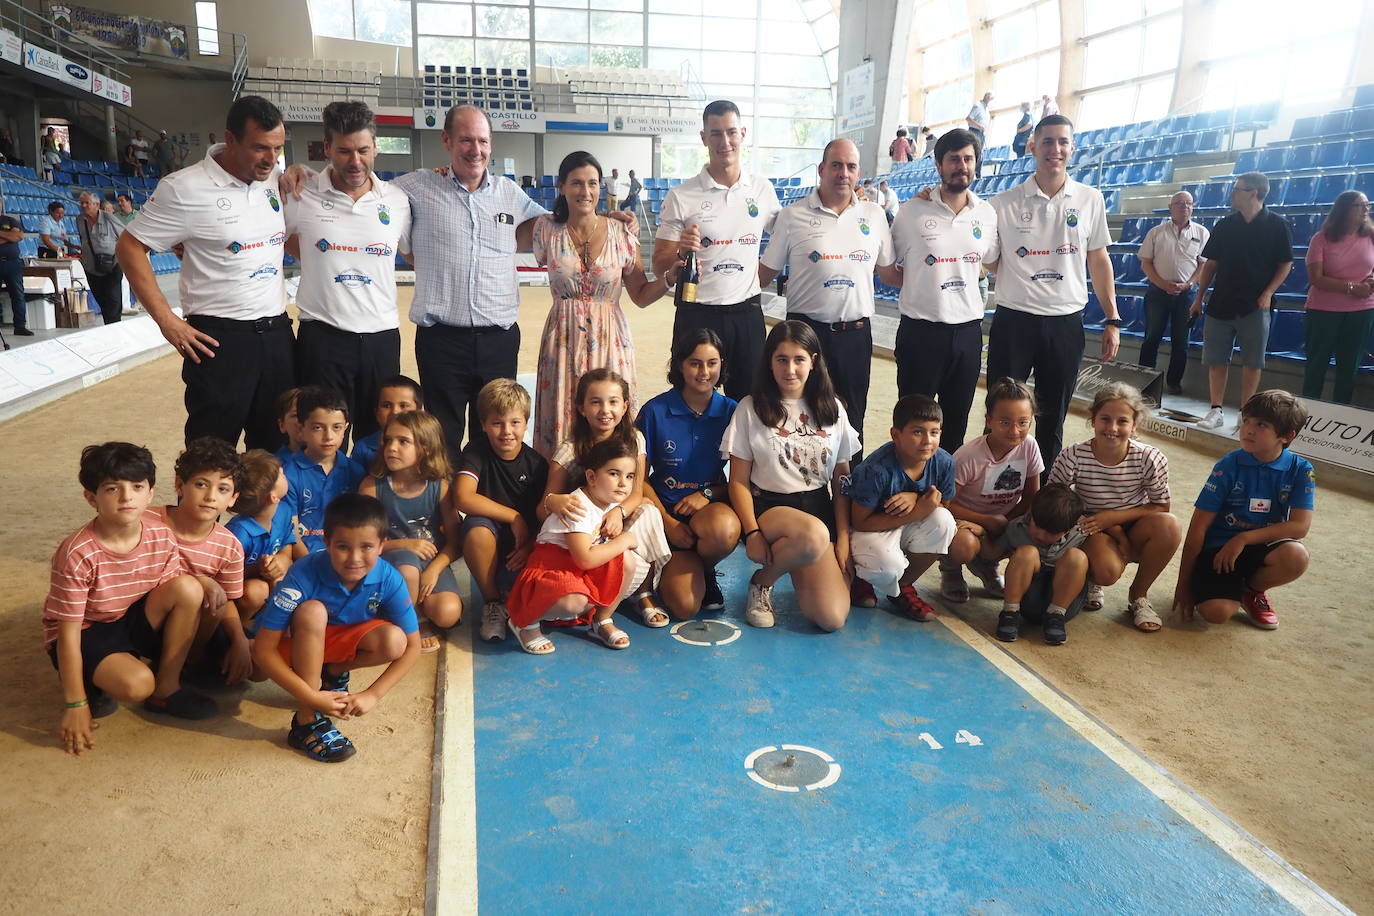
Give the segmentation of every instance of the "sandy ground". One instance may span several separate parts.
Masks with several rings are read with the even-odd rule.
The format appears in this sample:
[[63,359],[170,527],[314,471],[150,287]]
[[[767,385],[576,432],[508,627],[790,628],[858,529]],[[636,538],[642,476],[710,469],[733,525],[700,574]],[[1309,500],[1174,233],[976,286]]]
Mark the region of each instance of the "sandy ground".
[[[346,724],[360,754],[342,767],[321,767],[284,747],[289,697],[270,683],[220,695],[226,714],[206,723],[177,726],[127,707],[102,722],[97,751],[81,759],[65,758],[55,743],[60,697],[55,673],[40,648],[39,618],[52,549],[90,514],[75,481],[78,452],[88,442],[122,438],[150,445],[164,470],[161,493],[167,495],[183,419],[178,361],[168,356],[0,425],[0,467],[5,468],[4,525],[0,537],[0,655],[0,687],[12,700],[0,707],[0,753],[5,775],[0,838],[0,911],[58,913],[105,911],[165,913],[190,911],[400,913],[422,911],[431,765],[434,663],[430,655],[367,718]],[[1374,912],[1371,765],[1374,760],[1374,683],[1367,660],[1374,638],[1365,579],[1374,506],[1328,490],[1322,492],[1309,545],[1315,558],[1306,579],[1273,595],[1284,626],[1271,634],[1238,622],[1206,630],[1169,623],[1156,635],[1137,634],[1124,618],[1125,584],[1108,591],[1108,608],[1070,623],[1068,646],[1051,650],[1030,637],[1011,646],[1017,656],[1349,906]],[[628,305],[637,345],[642,398],[662,390],[671,321],[666,302],[642,311]],[[1179,516],[1184,519],[1213,458],[1146,434],[1169,454]],[[895,389],[895,367],[876,360],[866,439],[882,442]],[[525,291],[521,372],[533,372],[548,292],[534,287]],[[995,603],[977,598],[959,612],[985,633],[995,621]],[[1152,594],[1158,607],[1167,605],[1176,568],[1169,569]],[[1087,437],[1082,415],[1069,419],[1069,440]],[[1142,876],[1167,862],[1140,862]]]

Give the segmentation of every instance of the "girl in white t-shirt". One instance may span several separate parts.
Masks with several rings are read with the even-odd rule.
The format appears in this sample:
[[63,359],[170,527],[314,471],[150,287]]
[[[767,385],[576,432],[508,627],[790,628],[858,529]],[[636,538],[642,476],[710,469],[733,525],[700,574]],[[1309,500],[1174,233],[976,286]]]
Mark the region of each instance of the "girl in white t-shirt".
[[577,514],[549,514],[536,538],[536,544],[508,597],[510,627],[525,653],[548,654],[556,648],[542,632],[540,621],[546,619],[564,622],[590,616],[590,633],[612,649],[628,648],[629,638],[612,620],[613,609],[641,582],[648,568],[636,554],[637,540],[634,531],[625,527],[612,537],[604,536],[602,524],[631,494],[642,459],[621,439],[607,439],[593,446],[585,456],[584,485],[565,496],[580,509]]
[[[1004,377],[990,385],[985,401],[985,422],[990,433],[964,444],[955,453],[956,497],[949,507],[960,526],[950,552],[958,545],[961,553],[971,546],[976,552],[967,565],[993,597],[1002,597],[1003,582],[996,563],[984,560],[978,550],[983,539],[996,539],[1006,530],[1009,520],[1025,513],[1039,488],[1044,465],[1038,445],[1031,433],[1037,406],[1031,388],[1020,380]],[[969,592],[959,563],[941,564],[941,595],[950,601],[968,601]]]
[[1069,484],[1083,500],[1087,513],[1078,526],[1088,537],[1082,546],[1089,559],[1091,584],[1083,609],[1098,610],[1104,605],[1103,587],[1117,583],[1129,562],[1138,562],[1138,572],[1129,589],[1129,609],[1135,626],[1146,633],[1160,630],[1161,620],[1148,599],[1148,591],[1180,546],[1183,531],[1171,508],[1167,458],[1161,450],[1132,439],[1148,410],[1139,390],[1122,383],[1110,383],[1097,392],[1089,413],[1094,436],[1061,451],[1050,472],[1047,482]]
[[722,439],[721,451],[730,461],[729,498],[739,517],[748,558],[762,566],[750,580],[745,618],[754,627],[774,626],[771,589],[781,576],[790,574],[802,613],[823,630],[834,631],[844,625],[851,605],[845,570],[850,568],[848,499],[841,492],[841,479],[849,473],[849,460],[860,448],[859,436],[849,423],[843,406],[837,399],[814,331],[805,323],[788,320],[775,325],[765,342],[764,357],[755,376],[753,393],[740,402]]
[[571,438],[559,443],[550,463],[545,493],[537,512],[542,521],[552,514],[562,515],[567,524],[581,519],[583,508],[571,492],[581,481],[586,468],[585,457],[596,444],[610,440],[619,440],[637,456],[637,466],[630,493],[602,519],[600,534],[613,539],[624,529],[633,529],[638,543],[638,556],[650,567],[641,590],[635,596],[634,605],[646,627],[664,627],[670,622],[668,615],[658,604],[653,592],[661,572],[671,555],[661,516],[656,507],[645,501],[646,451],[643,435],[635,429],[629,412],[630,388],[628,381],[609,367],[591,369],[579,378],[575,393],[577,408]]

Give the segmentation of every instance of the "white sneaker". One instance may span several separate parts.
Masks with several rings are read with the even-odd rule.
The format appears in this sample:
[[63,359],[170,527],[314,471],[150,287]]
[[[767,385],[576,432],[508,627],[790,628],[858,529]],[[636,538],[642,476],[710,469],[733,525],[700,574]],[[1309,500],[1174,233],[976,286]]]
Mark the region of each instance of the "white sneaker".
[[749,625],[760,628],[769,628],[775,626],[775,617],[773,608],[771,604],[771,586],[765,587],[750,581],[745,612],[745,619]]
[[1097,611],[1103,607],[1105,602],[1105,592],[1102,586],[1094,583],[1089,585],[1084,604],[1083,609],[1090,612]]
[[503,641],[505,637],[508,611],[505,605],[499,601],[494,600],[484,603],[479,633],[480,637],[485,642]]
[[1206,429],[1218,429],[1224,424],[1224,416],[1223,409],[1219,407],[1213,407],[1195,424],[1197,428]]

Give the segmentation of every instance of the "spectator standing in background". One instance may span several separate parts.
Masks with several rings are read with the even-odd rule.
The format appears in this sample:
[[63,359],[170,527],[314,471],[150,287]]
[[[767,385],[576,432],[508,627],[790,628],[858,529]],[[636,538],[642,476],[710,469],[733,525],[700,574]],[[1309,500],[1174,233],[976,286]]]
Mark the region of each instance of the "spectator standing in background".
[[1022,102],[1021,107],[1021,114],[1012,143],[1013,150],[1017,158],[1024,156],[1033,126],[1033,121],[1030,102]]
[[14,165],[25,165],[24,161],[19,157],[16,145],[9,129],[0,127],[0,161]]
[[134,208],[132,200],[127,192],[121,192],[116,199],[116,208],[115,215],[126,227],[137,215],[138,211]]
[[63,222],[66,213],[64,204],[60,201],[51,201],[47,208],[48,214],[40,219],[39,258],[58,258],[67,257],[69,252],[73,247],[68,240]]
[[[986,149],[986,133],[990,126],[991,116],[988,106],[993,98],[993,93],[989,91],[984,93],[981,100],[975,102],[966,118],[969,131],[974,134],[978,142],[980,150]],[[981,177],[981,156],[980,158],[975,178]]]
[[214,132],[209,132],[208,135],[207,150],[210,146],[214,146],[217,142],[216,135]]
[[20,217],[4,214],[3,199],[0,195],[0,284],[6,288],[11,306],[15,336],[33,336],[33,332],[26,328],[26,303],[23,280],[23,261],[19,249],[19,243],[25,236]]
[[139,176],[143,176],[151,157],[152,146],[147,139],[143,137],[141,130],[136,130],[134,138],[130,141],[139,170],[134,173]]
[[923,128],[922,138],[925,144],[922,154],[922,158],[935,158],[935,147],[938,139],[930,127]]
[[1061,113],[1054,99],[1049,94],[1044,94],[1041,101],[1042,105],[1041,118]]
[[900,205],[900,200],[896,192],[889,185],[888,181],[884,180],[880,182],[878,203],[885,209],[889,228],[893,222]]
[[620,176],[618,169],[613,168],[610,177],[606,180],[605,189],[606,211],[610,212],[620,209],[620,203],[628,194],[628,182]]
[[122,272],[115,256],[118,239],[124,230],[124,225],[111,214],[104,212],[96,195],[84,190],[79,197],[80,213],[77,218],[78,233],[81,243],[80,258],[90,288],[100,308],[104,325],[108,325],[120,321],[123,312]]
[[1310,284],[1306,317],[1306,361],[1302,395],[1306,398],[1321,398],[1331,355],[1335,354],[1336,363],[1333,402],[1352,404],[1356,371],[1374,323],[1374,226],[1369,219],[1369,202],[1363,193],[1350,189],[1339,194],[1320,231],[1311,239],[1306,257]]
[[159,138],[154,145],[154,150],[158,165],[162,176],[166,176],[177,169],[180,151],[175,142],[170,139],[167,131],[164,130],[160,132]]
[[1189,307],[1192,301],[1191,288],[1199,279],[1206,261],[1202,253],[1210,237],[1209,229],[1192,221],[1193,199],[1188,191],[1178,191],[1169,204],[1170,218],[1151,228],[1144,238],[1138,253],[1141,265],[1149,284],[1144,299],[1146,330],[1139,357],[1140,365],[1155,368],[1158,350],[1166,328],[1171,336],[1171,353],[1166,374],[1167,393],[1178,395],[1182,393],[1181,383],[1187,362]]
[[635,170],[632,169],[628,171],[628,195],[624,203],[624,209],[632,212],[638,207],[640,195],[644,186],[636,177]]
[[892,161],[894,170],[908,162],[914,158],[914,146],[905,129],[898,128],[894,140],[890,143],[888,154]]
[[59,141],[54,127],[49,126],[46,130],[41,142],[41,155],[45,180],[51,182],[53,177],[52,172],[61,163],[61,157]]

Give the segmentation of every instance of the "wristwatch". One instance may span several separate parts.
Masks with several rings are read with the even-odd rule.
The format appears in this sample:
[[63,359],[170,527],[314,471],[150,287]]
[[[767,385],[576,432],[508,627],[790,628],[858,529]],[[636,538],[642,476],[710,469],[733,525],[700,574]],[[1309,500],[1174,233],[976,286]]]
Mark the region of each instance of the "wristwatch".
[[1104,325],[1118,328],[1118,329],[1122,327],[1123,323],[1122,319],[1118,318],[1106,319]]
[[710,487],[704,487],[699,491],[708,501],[712,501],[714,498],[714,494]]

